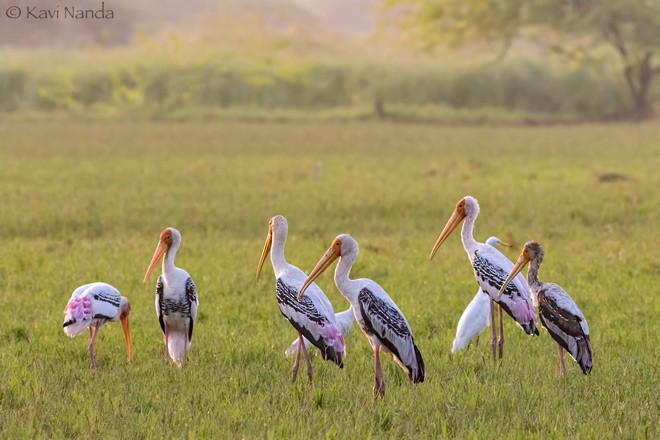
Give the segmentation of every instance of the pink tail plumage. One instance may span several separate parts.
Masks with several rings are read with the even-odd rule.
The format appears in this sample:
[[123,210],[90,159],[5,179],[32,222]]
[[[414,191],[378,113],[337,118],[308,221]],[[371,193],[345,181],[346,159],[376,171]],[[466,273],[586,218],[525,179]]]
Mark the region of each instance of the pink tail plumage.
[[539,332],[537,326],[537,317],[531,302],[520,297],[513,298],[507,295],[503,295],[499,301],[495,301],[524,329],[526,333],[530,335],[534,334],[538,336]]
[[64,311],[65,315],[63,326],[64,333],[71,337],[75,337],[84,331],[91,323],[93,317],[92,300],[86,296],[81,298],[72,298],[67,305]]

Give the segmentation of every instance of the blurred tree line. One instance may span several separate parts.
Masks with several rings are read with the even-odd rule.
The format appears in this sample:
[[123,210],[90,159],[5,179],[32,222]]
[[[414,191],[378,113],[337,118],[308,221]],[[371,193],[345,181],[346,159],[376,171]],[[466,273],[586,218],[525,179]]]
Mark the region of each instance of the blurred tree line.
[[[296,110],[306,115],[327,112],[363,117],[380,117],[435,120],[452,114],[469,115],[480,121],[511,119],[553,121],[618,119],[630,115],[629,95],[633,90],[633,115],[649,115],[659,91],[650,87],[657,69],[654,65],[657,48],[649,30],[628,26],[635,21],[628,15],[616,24],[628,62],[624,64],[624,76],[618,70],[621,63],[613,59],[613,34],[597,34],[605,13],[586,0],[583,4],[601,12],[584,17],[573,10],[573,2],[563,4],[550,15],[552,0],[513,1],[441,0],[385,0],[386,14],[395,18],[397,35],[379,31],[372,38],[359,40],[318,31],[310,17],[295,8],[288,9],[256,1],[227,4],[192,33],[174,31],[153,35],[132,31],[130,43],[111,47],[105,42],[122,29],[118,27],[99,40],[75,49],[0,49],[0,112],[64,112],[83,115],[123,115],[153,117],[237,112],[248,117],[254,113],[282,114]],[[409,41],[401,45],[398,28],[423,48],[451,47],[452,51],[439,53],[412,50]],[[562,56],[552,59],[525,46],[519,47],[522,41],[533,41]],[[634,0],[607,3],[623,7]],[[498,56],[492,56],[494,47],[499,48]]]
[[502,55],[518,40],[531,41],[547,48],[569,60],[581,60],[601,54],[600,50],[604,45],[619,57],[622,74],[631,98],[633,116],[642,118],[650,116],[653,111],[650,98],[651,84],[660,71],[660,2],[653,0],[413,0],[384,0],[385,7],[390,10],[399,8],[398,18],[405,29],[427,47],[442,45],[455,47],[476,43],[500,45]]

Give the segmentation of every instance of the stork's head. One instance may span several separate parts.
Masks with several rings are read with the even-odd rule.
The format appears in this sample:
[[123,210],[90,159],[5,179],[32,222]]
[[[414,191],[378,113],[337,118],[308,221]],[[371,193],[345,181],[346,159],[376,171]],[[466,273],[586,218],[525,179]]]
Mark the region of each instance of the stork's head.
[[256,280],[258,281],[263,265],[271,249],[273,241],[273,237],[277,237],[278,240],[286,241],[286,238],[288,230],[288,223],[285,217],[281,215],[276,215],[269,220],[267,237],[258,266],[256,274]]
[[506,279],[499,292],[499,298],[513,278],[518,275],[527,264],[531,261],[538,261],[538,265],[543,261],[544,252],[540,245],[536,242],[532,241],[528,241],[524,245],[520,255],[507,279]]
[[525,244],[521,253],[521,257],[524,255],[527,261],[531,261],[538,260],[539,264],[543,262],[544,252],[540,244],[534,241],[529,241],[525,243]]
[[131,341],[129,322],[129,318],[131,307],[128,299],[122,296],[120,300],[120,308],[119,306],[120,319],[125,337],[127,354],[128,361],[130,362],[132,358]]
[[357,255],[359,251],[358,243],[351,235],[347,234],[341,234],[337,236],[333,243],[339,243],[340,249],[340,256]]
[[489,237],[486,241],[486,245],[487,244],[494,247],[500,246],[511,247],[513,246],[509,244],[501,241],[498,237],[492,236],[493,237]]
[[171,227],[169,227],[162,231],[159,238],[159,242],[153,256],[145,275],[143,282],[145,284],[157,263],[164,257],[171,248],[177,249],[181,242],[181,235],[178,230]]
[[430,257],[432,259],[442,244],[456,228],[467,216],[474,217],[479,214],[479,206],[477,200],[470,196],[465,196],[457,203],[454,211],[447,222],[440,235],[433,247]]
[[328,249],[311,272],[299,291],[298,300],[300,300],[306,290],[314,281],[319,276],[338,258],[352,255],[350,256],[356,257],[359,251],[357,241],[351,236],[347,234],[341,234],[335,238]]

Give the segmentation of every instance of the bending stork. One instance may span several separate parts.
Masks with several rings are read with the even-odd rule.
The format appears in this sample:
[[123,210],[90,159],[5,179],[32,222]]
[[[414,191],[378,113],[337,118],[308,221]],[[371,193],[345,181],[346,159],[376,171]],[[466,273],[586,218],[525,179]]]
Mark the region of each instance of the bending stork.
[[432,259],[442,244],[458,225],[465,220],[461,233],[461,237],[464,248],[472,265],[475,276],[482,290],[488,294],[492,300],[498,303],[500,307],[500,330],[499,341],[497,341],[494,323],[494,307],[491,302],[492,340],[493,361],[496,359],[496,344],[499,345],[499,356],[502,357],[504,338],[503,334],[502,313],[503,308],[521,327],[526,333],[538,335],[538,330],[536,324],[537,319],[530,298],[529,288],[522,275],[513,279],[513,283],[506,290],[506,296],[499,296],[498,292],[511,269],[514,265],[508,258],[492,246],[475,241],[473,234],[474,225],[479,212],[479,206],[477,200],[470,196],[466,196],[458,202],[453,213],[443,229],[431,252],[430,258]]
[[502,287],[500,291],[500,296],[512,278],[516,276],[523,269],[526,264],[530,263],[527,276],[528,282],[532,292],[532,300],[538,308],[542,326],[546,329],[558,345],[560,360],[560,370],[562,377],[566,373],[563,354],[563,350],[567,351],[578,364],[584,374],[588,374],[592,371],[593,359],[593,353],[590,341],[588,325],[586,319],[581,311],[565,290],[555,283],[544,283],[538,280],[538,270],[543,260],[544,252],[538,243],[529,240],[524,246],[521,254]]
[[257,282],[266,258],[270,251],[272,264],[276,280],[276,292],[278,304],[281,312],[298,332],[298,348],[292,371],[292,383],[296,380],[300,359],[300,352],[303,351],[307,366],[308,379],[312,382],[312,365],[304,343],[305,338],[320,350],[323,359],[332,361],[342,368],[345,355],[345,346],[343,334],[337,325],[333,307],[321,289],[316,284],[311,285],[310,294],[300,302],[296,297],[298,293],[297,286],[301,286],[307,276],[303,271],[287,262],[284,256],[284,251],[288,230],[288,224],[285,217],[279,215],[270,219],[267,237],[257,270],[256,275]]
[[[474,337],[478,337],[490,324],[489,313],[491,306],[491,301],[489,295],[484,293],[480,287],[477,293],[462,314],[457,325],[456,336],[453,342],[452,353],[456,353],[464,349]],[[489,237],[485,243],[491,246],[496,247],[500,245],[510,247],[512,246],[503,242],[498,237]]]
[[131,361],[131,339],[129,325],[129,316],[131,307],[126,297],[121,296],[119,291],[111,285],[99,281],[81,286],[75,289],[64,311],[65,315],[63,326],[64,333],[73,338],[89,328],[90,338],[89,351],[92,367],[96,369],[97,365],[94,347],[99,328],[108,322],[113,322],[120,318],[126,342],[127,358]]
[[352,305],[357,323],[371,344],[375,361],[375,370],[374,397],[384,396],[385,390],[379,355],[380,351],[391,354],[394,359],[403,369],[413,383],[423,382],[425,377],[425,369],[422,356],[416,345],[409,324],[400,310],[380,285],[369,279],[350,279],[349,274],[358,254],[358,244],[350,235],[340,234],[333,242],[330,247],[312,271],[300,290],[298,298],[302,298],[306,290],[317,277],[332,264],[335,259],[339,258],[334,277],[336,286]]
[[188,272],[174,265],[175,256],[181,244],[181,234],[176,229],[169,227],[161,232],[158,244],[143,280],[145,285],[156,264],[162,259],[162,275],[157,279],[155,305],[157,314],[164,337],[166,363],[169,357],[180,369],[187,361],[187,353],[191,346],[194,328],[198,307],[198,299],[194,283]]

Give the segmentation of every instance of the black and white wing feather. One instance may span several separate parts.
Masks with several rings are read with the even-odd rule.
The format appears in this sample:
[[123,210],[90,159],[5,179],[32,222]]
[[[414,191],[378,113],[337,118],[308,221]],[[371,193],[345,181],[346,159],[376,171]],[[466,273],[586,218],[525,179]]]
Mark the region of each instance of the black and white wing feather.
[[193,329],[196,318],[198,306],[198,300],[195,285],[191,277],[188,277],[186,281],[186,298],[188,302],[189,306],[190,321],[189,326],[189,331],[188,340],[192,342],[193,333]]
[[416,345],[409,325],[402,313],[389,297],[374,294],[369,288],[365,287],[359,291],[358,299],[365,332],[375,335],[394,357],[397,362],[407,371],[410,379],[414,383],[423,382],[425,377],[425,368],[421,354]]
[[508,284],[501,297],[499,297],[499,290],[513,268],[513,263],[496,249],[489,245],[483,245],[476,250],[471,260],[475,275],[481,288],[495,301],[524,329],[527,334],[538,334],[536,323],[537,318],[532,304],[530,291],[523,276],[519,274]]
[[590,340],[588,325],[586,319],[579,308],[566,292],[559,285],[552,283],[545,283],[538,293],[539,311],[542,325],[547,329],[553,339],[563,347],[580,366],[584,374],[588,374],[591,370],[593,365],[593,353]]
[[163,302],[164,296],[164,287],[163,276],[161,275],[158,279],[156,284],[155,295],[155,305],[158,318],[161,329],[163,333],[165,333],[164,312],[164,306]]
[[105,283],[97,282],[84,285],[77,288],[73,293],[65,309],[65,315],[63,326],[65,333],[72,337],[77,335],[91,325],[94,320],[115,321],[118,317],[121,298],[120,292],[114,287]]
[[[276,296],[281,313],[288,319],[292,326],[321,351],[323,359],[328,359],[336,363],[339,367],[343,369],[344,352],[344,341],[343,336],[337,325],[321,312],[313,302],[310,290],[298,301],[297,297],[298,293],[297,289],[285,283],[283,279],[278,278],[276,282]],[[334,313],[331,317],[334,321]]]

